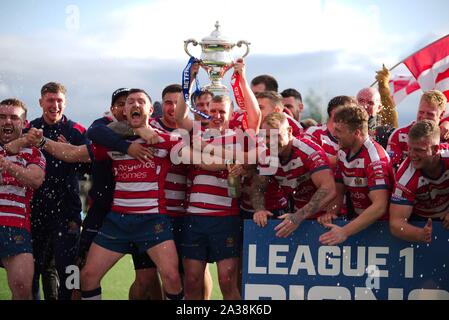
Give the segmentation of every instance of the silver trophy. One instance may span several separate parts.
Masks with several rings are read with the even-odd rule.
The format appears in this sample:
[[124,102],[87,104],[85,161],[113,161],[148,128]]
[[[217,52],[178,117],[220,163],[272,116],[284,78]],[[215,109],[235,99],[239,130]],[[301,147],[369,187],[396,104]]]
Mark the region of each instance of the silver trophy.
[[211,83],[205,86],[203,90],[209,91],[217,95],[223,95],[228,93],[226,86],[222,84],[222,80],[225,74],[234,64],[234,60],[231,54],[231,51],[235,46],[240,47],[245,44],[246,48],[246,51],[242,58],[246,57],[249,52],[249,42],[241,40],[236,43],[233,43],[225,37],[221,35],[219,22],[217,21],[215,25],[215,30],[210,35],[206,37],[199,43],[194,39],[189,39],[184,42],[184,50],[190,57],[194,57],[188,50],[188,46],[191,42],[194,46],[201,45],[202,51],[199,61],[200,65],[205,69],[208,74]]

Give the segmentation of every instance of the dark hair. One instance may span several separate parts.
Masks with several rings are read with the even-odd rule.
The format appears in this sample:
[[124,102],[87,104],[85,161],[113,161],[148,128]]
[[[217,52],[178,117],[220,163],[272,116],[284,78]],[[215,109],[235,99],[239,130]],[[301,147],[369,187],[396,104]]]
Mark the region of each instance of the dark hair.
[[162,99],[168,93],[178,93],[182,92],[182,88],[181,85],[177,84],[172,84],[165,87],[162,92]]
[[351,105],[356,105],[358,104],[357,100],[353,97],[347,96],[341,95],[343,96],[337,96],[331,99],[328,104],[327,113],[330,119],[331,114],[333,110],[340,106]]
[[287,89],[286,89],[281,92],[281,96],[284,98],[293,97],[297,100],[299,100],[302,104],[302,97],[300,93],[300,92],[293,88],[289,88]]
[[150,102],[151,103],[152,103],[152,99],[151,98],[145,90],[137,88],[134,88],[129,90],[128,95],[130,95],[134,93],[142,93],[146,95]]
[[26,119],[27,112],[27,108],[25,104],[21,101],[15,98],[8,98],[10,99],[6,99],[0,102],[0,105],[6,106],[10,106],[19,107],[23,109],[25,118]]
[[278,90],[278,83],[276,79],[273,76],[269,75],[260,75],[252,79],[251,84],[251,85],[256,86],[254,85],[264,84],[265,86],[265,90],[268,91],[273,91],[277,92]]
[[196,102],[198,99],[205,95],[210,95],[212,99],[214,96],[214,94],[213,93],[209,91],[205,91],[201,90],[202,91],[196,91],[191,95],[191,99]]
[[42,97],[47,93],[59,93],[59,92],[65,95],[66,94],[66,90],[64,86],[62,84],[55,82],[50,82],[46,84],[41,88],[41,97]]

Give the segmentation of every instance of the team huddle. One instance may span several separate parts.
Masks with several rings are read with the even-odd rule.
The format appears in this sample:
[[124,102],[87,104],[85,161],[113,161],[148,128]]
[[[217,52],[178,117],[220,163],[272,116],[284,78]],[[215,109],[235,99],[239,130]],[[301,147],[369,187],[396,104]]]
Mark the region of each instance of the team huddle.
[[[153,101],[145,90],[121,88],[112,93],[111,108],[87,129],[65,117],[66,90],[62,84],[51,82],[42,87],[39,102],[43,112],[40,118],[26,122],[26,105],[16,98],[0,101],[0,260],[6,272],[13,299],[40,299],[39,286],[41,276],[45,299],[101,299],[101,279],[126,253],[132,256],[137,277],[129,290],[129,299],[210,300],[212,285],[207,263],[216,263],[219,286],[224,299],[241,299],[242,219],[252,219],[259,227],[266,227],[268,219],[280,220],[273,231],[279,237],[289,237],[305,219],[315,219],[327,229],[318,239],[323,245],[337,245],[379,220],[389,221],[391,234],[406,241],[429,243],[432,239],[432,220],[439,220],[449,229],[449,120],[443,117],[448,99],[438,90],[423,92],[415,121],[406,127],[398,128],[397,113],[388,88],[389,70],[378,71],[379,89],[371,87],[360,90],[356,96],[336,96],[328,102],[326,124],[318,124],[309,119],[300,119],[303,111],[302,97],[296,89],[286,89],[279,94],[277,80],[265,74],[247,82],[244,60],[240,59],[234,65],[241,94],[237,109],[229,96],[203,91],[192,92],[193,81],[188,89],[195,112],[192,116],[181,85],[169,85],[162,91],[162,117],[153,118]],[[88,213],[82,222],[78,180],[85,173],[90,173],[92,184],[88,198]],[[67,267],[74,265],[80,268],[80,288],[68,286]],[[342,227],[332,223],[337,218],[347,219]],[[413,225],[413,221],[426,220],[423,228]],[[190,76],[195,77],[199,67],[195,65]]]

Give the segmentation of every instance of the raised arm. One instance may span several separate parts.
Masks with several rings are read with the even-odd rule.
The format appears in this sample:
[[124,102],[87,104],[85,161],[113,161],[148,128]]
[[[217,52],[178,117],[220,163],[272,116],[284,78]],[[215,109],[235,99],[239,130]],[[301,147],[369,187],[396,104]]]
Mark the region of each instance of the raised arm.
[[241,87],[244,100],[244,104],[246,109],[247,114],[248,128],[254,130],[255,133],[258,133],[261,121],[261,112],[256,98],[254,94],[250,88],[250,86],[247,81],[246,74],[246,68],[243,59],[238,59],[236,62],[234,67],[236,72],[240,74],[240,87]]
[[[190,132],[193,128],[193,120],[189,116],[189,110],[185,102],[183,94],[181,94],[178,98],[177,104],[175,110],[175,120],[178,128],[182,128]],[[189,90],[189,97],[193,86],[194,80],[199,70],[199,63],[194,63],[191,70],[191,80]]]

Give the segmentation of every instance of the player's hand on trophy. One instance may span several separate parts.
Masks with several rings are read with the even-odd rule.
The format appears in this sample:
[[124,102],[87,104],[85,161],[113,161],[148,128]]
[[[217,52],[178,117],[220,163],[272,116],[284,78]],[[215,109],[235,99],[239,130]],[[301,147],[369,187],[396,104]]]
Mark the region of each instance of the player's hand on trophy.
[[380,85],[385,87],[389,85],[389,81],[391,77],[390,71],[388,69],[383,63],[382,70],[376,71],[376,79],[379,83]]
[[193,63],[191,70],[191,78],[192,80],[195,79],[198,74],[200,67],[200,66],[199,62],[194,62],[196,63]]
[[234,64],[234,68],[235,72],[237,72],[243,79],[246,75],[246,66],[243,58],[238,58]]

